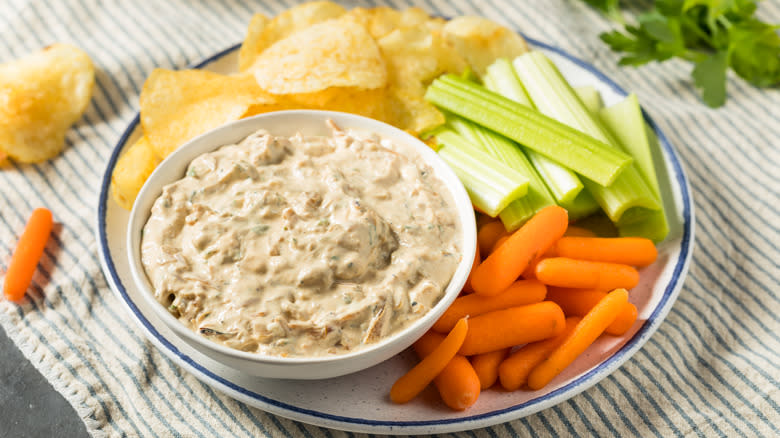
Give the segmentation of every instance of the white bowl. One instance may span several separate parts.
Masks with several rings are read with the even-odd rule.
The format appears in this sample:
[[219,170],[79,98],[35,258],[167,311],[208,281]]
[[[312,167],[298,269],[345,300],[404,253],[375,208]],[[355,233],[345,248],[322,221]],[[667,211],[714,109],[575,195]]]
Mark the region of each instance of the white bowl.
[[[295,110],[268,113],[230,123],[206,133],[186,143],[159,164],[142,188],[135,202],[128,222],[127,249],[133,279],[141,294],[160,319],[194,348],[227,366],[252,375],[273,378],[304,379],[319,379],[340,376],[367,368],[386,360],[407,348],[428,330],[458,295],[468,276],[476,249],[476,228],[472,205],[464,188],[455,174],[425,143],[405,132],[382,122],[355,115],[329,111]],[[164,186],[182,178],[189,163],[199,155],[212,151],[224,145],[236,143],[259,129],[264,129],[275,135],[288,137],[295,134],[329,136],[330,132],[326,124],[327,118],[343,129],[352,129],[359,132],[372,132],[395,143],[412,146],[449,189],[455,201],[462,231],[462,258],[441,300],[422,317],[401,331],[377,343],[348,354],[310,358],[300,357],[286,358],[239,351],[212,341],[192,331],[173,316],[156,300],[141,261],[141,231],[149,216],[153,204],[160,195]]]

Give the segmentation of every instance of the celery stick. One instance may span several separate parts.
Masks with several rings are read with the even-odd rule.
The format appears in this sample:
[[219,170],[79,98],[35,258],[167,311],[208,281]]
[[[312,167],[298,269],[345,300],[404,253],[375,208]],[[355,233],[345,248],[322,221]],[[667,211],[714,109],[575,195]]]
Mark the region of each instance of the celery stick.
[[463,139],[470,141],[501,161],[529,178],[528,192],[525,196],[514,201],[501,211],[499,216],[507,230],[512,231],[518,228],[538,211],[547,206],[556,204],[544,183],[520,148],[512,141],[481,126],[452,114],[447,114],[447,125],[452,127],[461,134]]
[[653,160],[653,151],[659,148],[656,137],[646,124],[636,95],[632,93],[622,101],[610,107],[599,110],[600,117],[605,126],[611,131],[624,147],[634,156],[636,164],[645,180],[659,200],[662,208],[643,219],[631,224],[618,224],[619,235],[645,237],[658,242],[663,240],[669,232],[669,227],[663,207],[662,197]]
[[487,67],[485,76],[482,79],[484,84],[487,89],[526,106],[533,108],[533,105],[530,100],[519,79],[517,78],[511,63],[508,59],[502,58],[498,58],[494,63]]
[[[587,110],[552,62],[542,52],[529,52],[515,59],[514,64],[517,75],[523,83],[526,90],[539,111],[611,146],[613,150],[622,150],[619,144],[592,114]],[[636,222],[648,215],[650,211],[661,209],[660,204],[634,164],[626,168],[610,186],[606,186],[584,174],[583,183],[612,221],[626,223]]]
[[433,81],[426,93],[426,99],[438,106],[482,125],[524,145],[601,184],[607,185],[614,181],[624,168],[628,168],[632,160],[627,154],[604,143],[513,101],[453,75],[445,75]]
[[[557,203],[564,205],[573,203],[584,187],[582,183],[575,173],[544,156],[528,148],[523,148],[524,152],[544,181]],[[510,61],[500,58],[488,67],[483,81],[487,89],[526,106],[534,108],[520,81],[517,77]],[[599,207],[591,196],[582,196],[577,206],[594,210]],[[592,202],[590,209],[584,204],[589,198]]]
[[603,101],[599,91],[594,86],[579,86],[572,89],[588,111],[592,114],[596,114],[599,110],[603,108]]
[[455,133],[443,130],[435,137],[442,145],[437,153],[453,170],[464,185],[474,205],[490,216],[495,217],[513,201],[526,195],[528,190],[529,178],[493,157],[486,152],[470,144]]
[[635,164],[656,195],[660,198],[660,191],[651,154],[651,150],[648,138],[645,131],[645,123],[637,97],[633,92],[622,101],[610,107],[601,109],[598,113],[601,120],[620,143],[635,159]]
[[582,192],[584,185],[576,175],[566,168],[536,152],[529,150],[526,152],[529,159],[544,181],[557,202],[562,205],[570,203]]
[[569,220],[574,221],[588,216],[599,211],[601,207],[599,205],[588,190],[583,190],[571,201],[559,205],[568,211]]

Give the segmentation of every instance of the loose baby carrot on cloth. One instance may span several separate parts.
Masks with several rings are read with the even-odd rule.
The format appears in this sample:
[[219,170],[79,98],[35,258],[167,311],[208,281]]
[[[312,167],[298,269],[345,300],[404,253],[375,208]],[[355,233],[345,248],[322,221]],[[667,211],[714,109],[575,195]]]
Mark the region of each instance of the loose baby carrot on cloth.
[[479,245],[477,245],[476,248],[475,258],[474,259],[471,270],[463,287],[462,291],[468,293],[473,293],[473,288],[471,285],[471,280],[473,273],[476,268],[481,262],[481,255]]
[[562,331],[565,325],[565,318],[563,312],[557,304],[548,301],[490,312],[469,319],[469,330],[458,353],[468,356],[484,353],[553,337]]
[[[554,257],[541,260],[535,270],[536,278],[547,285],[574,288],[609,290],[620,288],[631,289],[639,283],[639,272],[631,266],[620,264],[579,260],[562,257]],[[475,292],[479,292],[475,284]]]
[[531,370],[548,357],[557,348],[561,345],[572,332],[581,319],[578,317],[567,317],[565,323],[565,329],[555,337],[540,341],[527,344],[519,349],[504,360],[499,366],[499,376],[502,387],[508,390],[514,390],[518,389],[524,385]]
[[548,358],[533,369],[528,377],[527,383],[529,387],[534,390],[540,389],[546,385],[569,365],[592,344],[617,317],[628,299],[628,292],[624,289],[616,289],[605,296],[576,326],[572,333]]
[[512,234],[509,239],[486,258],[475,271],[472,277],[472,283],[475,293],[482,295],[496,295],[505,289],[520,276],[530,262],[549,248],[563,235],[568,224],[568,216],[566,210],[558,206],[544,207],[519,229]]
[[[570,289],[551,286],[548,290],[547,300],[552,301],[559,305],[566,316],[584,316],[602,299],[607,295],[607,292],[598,290],[580,289]],[[612,335],[621,335],[625,333],[632,327],[638,316],[638,311],[635,305],[629,302],[624,307],[614,322],[608,326],[605,332]]]
[[490,254],[495,244],[499,239],[508,234],[505,227],[501,221],[494,221],[489,223],[488,223],[479,229],[477,236],[478,245],[481,253],[486,255]]
[[633,266],[647,266],[653,263],[657,257],[657,249],[651,240],[645,238],[635,237],[602,238],[594,237],[568,237],[564,236],[555,245],[557,252],[559,256],[582,260],[625,264]]
[[541,302],[546,298],[546,286],[535,280],[519,280],[512,285],[499,295],[488,297],[473,295],[464,296],[456,299],[433,326],[433,330],[442,333],[448,333],[460,319],[466,316],[474,317],[492,311]]
[[467,333],[469,325],[465,317],[457,323],[453,329],[436,348],[412,369],[396,381],[392,387],[390,393],[391,400],[396,403],[405,403],[411,400],[436,378],[458,352],[463,343]]
[[509,348],[481,354],[471,357],[471,363],[479,379],[481,389],[486,389],[491,387],[498,380],[498,368],[502,361],[506,358]]
[[[463,410],[473,405],[477,400],[480,394],[480,380],[468,359],[461,355],[457,354],[452,359],[433,381],[444,403],[449,407],[455,410]],[[416,353],[421,360],[430,354],[444,339],[443,335],[429,331],[416,342],[413,347]]]
[[52,212],[45,208],[39,208],[34,210],[18,242],[10,262],[4,281],[4,294],[7,299],[14,301],[22,300],[29,286],[39,261],[50,235],[53,223]]

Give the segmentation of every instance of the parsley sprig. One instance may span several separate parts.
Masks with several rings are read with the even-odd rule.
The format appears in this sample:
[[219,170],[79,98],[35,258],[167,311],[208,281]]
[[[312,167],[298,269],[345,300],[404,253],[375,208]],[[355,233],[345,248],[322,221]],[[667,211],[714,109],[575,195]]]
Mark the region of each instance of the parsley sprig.
[[[701,92],[703,101],[711,107],[718,107],[724,104],[726,97],[726,72],[730,68],[739,76],[757,87],[775,87],[780,85],[780,25],[765,23],[756,18],[757,0],[656,0],[652,9],[636,17],[637,25],[624,24],[624,31],[616,30],[600,34],[600,38],[614,50],[624,54],[619,63],[623,65],[637,66],[653,61],[661,62],[674,58],[681,58],[693,63],[692,79]],[[623,24],[625,19],[621,13],[618,0],[584,0],[589,4],[603,12],[609,18]]]

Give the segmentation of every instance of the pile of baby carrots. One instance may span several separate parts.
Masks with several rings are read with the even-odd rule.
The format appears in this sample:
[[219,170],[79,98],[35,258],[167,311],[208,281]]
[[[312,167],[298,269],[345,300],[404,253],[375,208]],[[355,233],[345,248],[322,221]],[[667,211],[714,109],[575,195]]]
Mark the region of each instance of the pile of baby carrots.
[[498,382],[506,390],[539,390],[548,384],[603,334],[622,335],[629,331],[637,320],[637,308],[628,301],[628,291],[639,283],[638,268],[653,263],[658,254],[652,241],[642,238],[602,238],[585,229],[569,225],[567,211],[556,205],[541,210],[521,228],[508,234],[500,221],[491,221],[479,227],[477,252],[473,268],[462,293],[428,332],[414,344],[414,350],[422,361],[396,382],[389,393],[395,403],[407,403],[433,382],[446,405],[455,410],[464,410],[475,403],[481,391],[491,387]]

